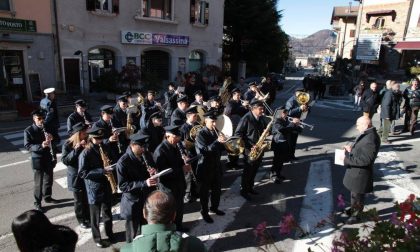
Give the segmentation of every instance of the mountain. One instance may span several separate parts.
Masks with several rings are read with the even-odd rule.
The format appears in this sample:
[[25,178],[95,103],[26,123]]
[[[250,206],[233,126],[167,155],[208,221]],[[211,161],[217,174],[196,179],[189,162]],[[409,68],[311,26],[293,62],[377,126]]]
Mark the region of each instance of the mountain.
[[321,30],[305,38],[300,39],[292,37],[289,37],[290,41],[289,40],[289,45],[295,56],[306,56],[316,54],[330,47],[336,42],[336,36],[332,30],[324,29],[326,30]]

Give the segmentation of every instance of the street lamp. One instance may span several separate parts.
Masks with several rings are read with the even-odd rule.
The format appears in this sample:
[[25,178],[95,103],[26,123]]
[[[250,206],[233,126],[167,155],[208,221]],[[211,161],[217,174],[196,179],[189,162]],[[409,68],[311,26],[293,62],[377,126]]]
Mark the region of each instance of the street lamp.
[[81,89],[81,93],[83,96],[85,92],[84,91],[84,86],[85,88],[84,81],[84,61],[83,52],[80,50],[78,50],[73,54],[79,56],[80,54],[81,58],[81,77],[82,81]]

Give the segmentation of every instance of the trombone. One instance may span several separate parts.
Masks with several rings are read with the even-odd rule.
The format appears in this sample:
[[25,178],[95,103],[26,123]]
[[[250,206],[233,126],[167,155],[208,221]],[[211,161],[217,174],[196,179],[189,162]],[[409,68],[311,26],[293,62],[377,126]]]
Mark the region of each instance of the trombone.
[[[308,127],[310,131],[311,130],[312,131],[314,127],[314,125],[312,125],[305,123],[302,121],[301,122],[300,120],[299,125],[301,128]],[[295,118],[288,116],[287,115],[287,119],[291,122],[293,122],[293,119]]]

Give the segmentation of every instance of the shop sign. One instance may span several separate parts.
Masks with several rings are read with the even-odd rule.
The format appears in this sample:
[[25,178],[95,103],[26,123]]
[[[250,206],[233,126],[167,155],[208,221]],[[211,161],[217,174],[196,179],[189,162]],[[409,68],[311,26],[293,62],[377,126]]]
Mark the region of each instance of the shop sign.
[[138,32],[130,31],[121,31],[121,42],[124,44],[141,44],[158,45],[181,46],[189,46],[189,36],[176,35],[157,33]]
[[5,31],[24,32],[35,32],[37,31],[36,26],[36,21],[32,20],[13,19],[7,18],[0,18],[0,31]]
[[381,45],[382,39],[382,35],[380,34],[360,34],[358,39],[357,46],[357,52],[356,59],[359,60],[371,61],[375,61],[379,60]]
[[143,32],[123,31],[121,33],[121,37],[122,43],[131,44],[152,44],[152,33]]

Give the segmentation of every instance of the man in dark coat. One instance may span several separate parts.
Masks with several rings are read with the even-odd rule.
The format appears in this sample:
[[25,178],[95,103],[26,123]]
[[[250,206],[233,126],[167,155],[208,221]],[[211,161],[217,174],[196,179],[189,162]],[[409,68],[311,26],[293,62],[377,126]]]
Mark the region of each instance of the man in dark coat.
[[[302,116],[303,112],[308,112],[309,108],[310,107],[306,104],[301,104],[297,101],[297,97],[300,92],[304,92],[306,90],[302,88],[297,88],[294,95],[288,99],[286,103],[285,108],[288,112],[288,116],[292,117],[294,119],[298,119],[298,123],[300,123],[300,119]],[[302,129],[301,128],[293,131],[290,137],[289,146],[290,144],[291,158],[292,160],[296,160],[297,158],[295,155],[297,141],[299,133],[301,133]]]
[[87,125],[91,125],[93,123],[91,115],[86,111],[87,109],[87,104],[84,100],[80,99],[75,102],[75,111],[68,116],[67,121],[67,131],[70,136],[72,133],[72,129],[73,125],[74,125],[81,122]]
[[269,75],[265,78],[265,82],[262,82],[261,85],[260,89],[263,94],[269,94],[267,99],[266,102],[270,107],[274,101],[276,97],[276,90],[277,92],[276,86]]
[[[128,111],[128,102],[127,98],[125,95],[118,97],[117,105],[114,111],[111,121],[111,125],[115,128],[125,128],[127,127]],[[128,145],[129,141],[126,134],[125,135],[126,131],[122,132],[118,135],[118,139],[119,149],[121,149],[121,151],[119,151],[119,156],[123,155]]]
[[44,94],[47,96],[41,100],[40,103],[40,108],[45,111],[45,118],[44,125],[47,132],[51,134],[53,138],[52,143],[54,148],[59,145],[61,139],[58,133],[58,131],[60,127],[59,119],[59,115],[57,107],[57,103],[56,99],[55,88],[48,88],[44,90]]
[[113,151],[113,155],[119,156],[123,152],[123,148],[119,141],[118,133],[112,123],[113,113],[114,115],[114,110],[112,106],[108,105],[104,105],[100,108],[101,112],[101,115],[98,121],[95,122],[93,126],[95,126],[98,128],[102,128],[103,130],[103,140],[104,144],[109,144],[112,151]]
[[410,131],[411,135],[414,135],[415,129],[417,124],[417,120],[420,107],[420,97],[419,80],[416,78],[412,80],[411,86],[406,88],[404,92],[405,105],[404,105],[406,113],[405,117],[404,126],[404,132]]
[[389,90],[386,91],[382,99],[381,106],[381,111],[380,116],[382,121],[381,138],[382,142],[386,144],[390,144],[390,141],[388,139],[392,121],[398,119],[399,119],[400,115],[399,110],[400,112],[400,102],[399,95],[400,97],[399,91],[400,87],[399,83],[394,82]]
[[171,120],[170,125],[173,126],[180,126],[184,124],[186,120],[186,117],[185,112],[188,107],[188,97],[184,95],[179,97],[178,96],[177,103],[178,108],[174,110],[171,116]]
[[240,137],[244,140],[245,147],[244,156],[245,165],[243,171],[241,183],[241,189],[240,193],[246,200],[251,200],[249,193],[254,194],[259,194],[254,189],[254,180],[257,173],[258,169],[262,162],[263,154],[256,160],[250,160],[249,155],[252,148],[254,148],[260,137],[268,125],[268,119],[263,116],[264,110],[264,106],[262,102],[255,99],[250,103],[251,109],[240,121],[234,135]]
[[153,153],[159,144],[163,141],[165,133],[164,127],[162,125],[163,121],[162,120],[162,114],[159,112],[155,112],[155,113],[151,115],[147,124],[146,127],[141,129],[142,134],[149,136],[148,143],[148,150]]
[[112,214],[111,210],[112,204],[112,192],[109,180],[106,176],[112,174],[113,168],[110,166],[116,162],[116,157],[110,149],[108,145],[103,143],[103,129],[95,126],[95,125],[86,132],[89,134],[89,144],[82,152],[79,157],[79,176],[84,179],[85,184],[88,197],[89,208],[90,208],[91,227],[93,239],[97,247],[102,248],[109,246],[109,242],[101,239],[101,237],[99,226],[102,212],[102,220],[104,224],[106,233],[111,243],[114,239],[114,236],[112,228]]
[[45,114],[43,110],[36,110],[32,112],[33,124],[24,130],[24,145],[27,150],[31,152],[31,162],[34,175],[34,196],[35,200],[34,205],[36,209],[43,212],[41,204],[42,199],[44,196],[44,201],[48,203],[56,203],[57,201],[50,196],[52,196],[53,174],[53,170],[57,162],[55,148],[52,148],[51,142],[54,136],[45,132],[44,123]]
[[380,104],[380,98],[379,94],[377,90],[377,85],[374,81],[370,84],[370,88],[364,91],[360,102],[363,111],[363,115],[366,116],[371,119],[376,112],[378,107]]
[[169,122],[172,114],[173,112],[177,107],[177,100],[179,92],[175,88],[175,84],[174,82],[170,82],[168,85],[168,92],[167,90],[164,94],[165,102],[165,118],[167,122]]
[[368,117],[364,116],[358,118],[356,125],[357,129],[360,133],[353,144],[344,146],[345,151],[344,164],[347,169],[343,181],[344,186],[351,192],[351,217],[346,221],[350,224],[354,224],[360,220],[360,215],[363,211],[364,205],[365,194],[373,191],[373,171],[374,163],[378,153],[380,145],[380,138]]
[[244,94],[244,100],[248,101],[249,103],[256,97],[257,91],[257,86],[256,82],[252,82],[248,84],[248,89]]
[[121,211],[120,215],[122,219],[126,219],[126,242],[130,243],[137,234],[141,225],[146,224],[141,213],[146,198],[151,191],[151,188],[157,184],[157,179],[151,179],[150,175],[156,173],[153,167],[148,170],[148,166],[151,160],[145,161],[145,146],[149,137],[140,133],[130,135],[131,142],[124,155],[119,160],[116,166],[120,190],[122,191],[122,195],[120,207]]
[[79,223],[82,228],[90,228],[89,204],[88,206],[87,194],[83,179],[78,176],[79,165],[78,160],[81,153],[87,145],[87,135],[86,131],[88,126],[81,122],[74,124],[71,130],[73,134],[63,145],[62,150],[62,160],[63,164],[67,166],[67,184],[68,190],[73,193],[74,201],[74,209],[76,217]]
[[179,126],[165,126],[166,138],[156,149],[153,156],[158,172],[162,171],[169,168],[172,168],[173,172],[161,178],[160,179],[161,184],[170,191],[175,198],[176,202],[176,217],[175,222],[177,230],[181,232],[185,232],[188,230],[182,226],[184,204],[183,199],[185,192],[186,183],[185,182],[184,173],[191,171],[191,166],[186,164],[183,159],[181,152],[177,145],[180,141],[181,137],[180,136]]
[[213,223],[213,219],[209,215],[209,211],[208,202],[210,193],[211,204],[210,211],[215,213],[218,215],[224,215],[225,213],[218,209],[220,201],[222,180],[222,172],[221,156],[224,149],[223,143],[227,139],[222,135],[218,135],[215,129],[216,125],[216,121],[219,114],[217,110],[211,110],[204,114],[205,118],[205,127],[201,130],[198,133],[195,144],[196,152],[202,155],[198,163],[196,171],[197,179],[200,183],[200,192],[201,214],[204,220],[208,223]]
[[161,104],[155,101],[155,95],[156,95],[155,91],[151,90],[150,89],[147,93],[147,97],[144,101],[143,105],[141,107],[141,111],[140,126],[141,128],[145,127],[150,116],[151,115],[154,113],[162,110],[161,105]]

